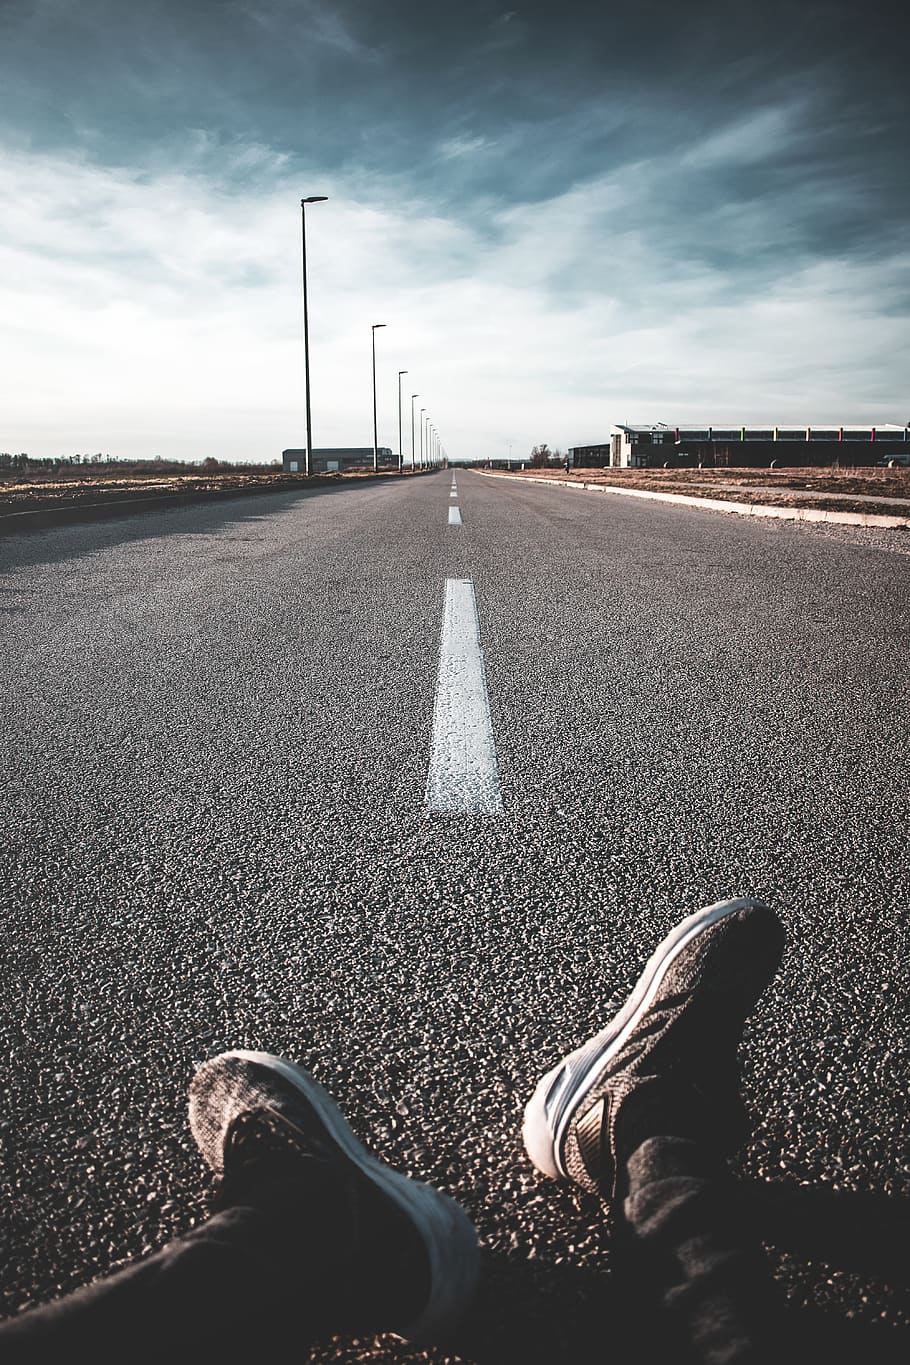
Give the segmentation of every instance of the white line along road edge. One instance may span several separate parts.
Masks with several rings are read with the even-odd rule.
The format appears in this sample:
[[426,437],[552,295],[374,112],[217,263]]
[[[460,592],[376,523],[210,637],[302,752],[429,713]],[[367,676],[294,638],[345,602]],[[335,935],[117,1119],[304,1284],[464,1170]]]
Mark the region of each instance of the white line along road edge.
[[463,523],[460,508],[456,506],[450,506],[448,510],[448,525],[462,525]]
[[502,804],[473,583],[472,579],[447,579],[435,699],[431,753],[424,804],[430,813],[495,814],[502,812]]

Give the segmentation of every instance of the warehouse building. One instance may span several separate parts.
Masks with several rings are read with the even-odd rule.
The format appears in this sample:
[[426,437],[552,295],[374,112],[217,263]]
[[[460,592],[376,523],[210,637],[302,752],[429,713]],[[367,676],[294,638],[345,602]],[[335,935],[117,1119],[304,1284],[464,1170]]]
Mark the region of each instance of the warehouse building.
[[[312,468],[314,473],[327,473],[373,468],[373,447],[365,448],[313,448],[312,453]],[[306,449],[287,449],[282,452],[283,467],[285,471],[303,473],[306,468]],[[378,461],[380,468],[397,468],[398,461],[390,447],[378,447]]]
[[609,443],[570,448],[569,455],[574,467],[646,468],[684,466],[724,467],[770,466],[793,467],[841,465],[853,467],[885,463],[893,457],[903,464],[910,456],[910,427],[885,424],[873,426],[845,425],[791,425],[724,427],[656,424],[613,425]]

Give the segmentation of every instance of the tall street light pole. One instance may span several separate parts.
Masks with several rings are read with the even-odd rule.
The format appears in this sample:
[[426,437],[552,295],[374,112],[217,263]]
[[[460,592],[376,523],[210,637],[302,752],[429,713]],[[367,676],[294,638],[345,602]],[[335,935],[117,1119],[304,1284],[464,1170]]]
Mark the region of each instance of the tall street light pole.
[[374,473],[378,473],[378,441],[377,418],[376,373],[375,331],[386,326],[386,324],[373,324],[371,329],[372,347],[372,382],[373,404],[373,465]]
[[411,395],[411,462],[412,472],[414,472],[416,466],[415,455],[415,411],[414,400],[420,395],[415,393]]
[[408,370],[402,370],[398,372],[398,414],[399,436],[399,453],[398,464],[399,474],[403,474],[403,452],[402,429],[402,401],[401,382],[402,376],[407,374]]
[[420,458],[419,465],[422,470],[424,463],[424,414],[427,410],[423,407],[420,411]]
[[307,276],[306,231],[306,205],[309,204],[327,201],[327,196],[311,196],[301,199],[302,278],[304,357],[305,387],[306,440],[305,473],[309,477],[312,473],[312,443],[309,356]]

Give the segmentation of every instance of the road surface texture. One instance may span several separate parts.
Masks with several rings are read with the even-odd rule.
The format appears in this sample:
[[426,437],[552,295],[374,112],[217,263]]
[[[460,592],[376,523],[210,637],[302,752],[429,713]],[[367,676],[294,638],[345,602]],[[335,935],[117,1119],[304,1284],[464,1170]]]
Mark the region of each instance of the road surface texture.
[[[185,1090],[198,1061],[232,1045],[278,1051],[310,1067],[380,1154],[457,1195],[475,1218],[486,1251],[484,1286],[458,1352],[465,1361],[566,1361],[611,1351],[610,1245],[590,1199],[536,1178],[519,1145],[520,1112],[539,1074],[616,1010],[655,944],[680,917],[719,897],[754,894],[777,906],[790,934],[784,966],[747,1031],[743,1073],[755,1137],[738,1157],[777,1276],[805,1317],[832,1328],[855,1360],[907,1359],[910,1316],[907,1256],[910,1189],[907,885],[909,555],[902,535],[757,522],[618,498],[600,499],[459,473],[457,500],[448,474],[397,484],[266,497],[16,536],[2,544],[3,792],[2,1151],[5,1312],[52,1297],[160,1245],[204,1215],[207,1184],[185,1122]],[[473,582],[502,804],[474,814],[428,814],[424,807],[447,579]],[[318,1360],[426,1359],[422,1353],[390,1340],[331,1344]],[[904,1229],[904,1262],[892,1259],[893,1233]]]

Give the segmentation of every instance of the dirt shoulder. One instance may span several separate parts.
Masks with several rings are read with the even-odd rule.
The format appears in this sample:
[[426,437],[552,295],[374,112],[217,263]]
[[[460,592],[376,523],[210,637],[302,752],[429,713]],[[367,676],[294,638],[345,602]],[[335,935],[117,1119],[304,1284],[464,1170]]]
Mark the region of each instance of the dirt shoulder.
[[[58,479],[35,477],[23,479],[18,473],[0,477],[0,516],[24,512],[72,508],[107,503],[184,496],[191,499],[256,492],[282,491],[376,478],[371,471],[330,474],[308,477],[277,471],[258,473],[221,473],[162,476],[137,475],[131,476],[98,475],[86,470],[85,477],[69,477]],[[397,472],[382,471],[378,477],[398,477]]]
[[673,469],[669,470],[583,469],[572,470],[567,474],[560,469],[520,471],[520,476],[529,480],[555,478],[565,482],[685,495],[691,497],[783,507],[835,511],[910,515],[910,469],[862,469],[841,471],[813,468],[774,471],[767,469]]

